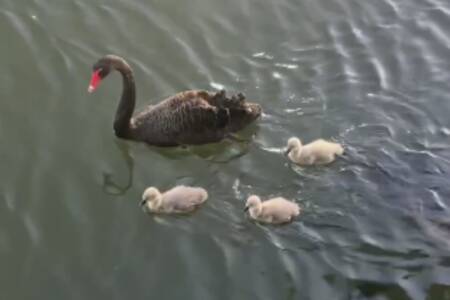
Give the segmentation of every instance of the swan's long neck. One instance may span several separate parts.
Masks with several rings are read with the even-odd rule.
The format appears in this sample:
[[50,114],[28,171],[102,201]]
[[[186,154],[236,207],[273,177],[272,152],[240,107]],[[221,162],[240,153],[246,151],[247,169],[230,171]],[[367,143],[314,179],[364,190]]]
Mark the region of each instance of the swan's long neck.
[[258,218],[262,212],[262,203],[258,203],[258,204],[254,206],[249,209],[249,212],[252,218]]
[[162,196],[163,195],[159,194],[158,195],[157,194],[151,203],[152,207],[153,210],[158,211],[161,209],[162,203]]
[[296,160],[300,159],[300,158],[302,154],[303,147],[300,145],[296,146],[295,146],[289,154],[289,157],[294,160]]
[[125,138],[129,137],[130,131],[130,122],[135,106],[135,102],[136,94],[134,78],[132,70],[126,62],[122,60],[119,63],[115,65],[115,69],[121,73],[123,81],[123,88],[121,97],[116,113],[114,123],[114,129],[115,133],[118,137]]

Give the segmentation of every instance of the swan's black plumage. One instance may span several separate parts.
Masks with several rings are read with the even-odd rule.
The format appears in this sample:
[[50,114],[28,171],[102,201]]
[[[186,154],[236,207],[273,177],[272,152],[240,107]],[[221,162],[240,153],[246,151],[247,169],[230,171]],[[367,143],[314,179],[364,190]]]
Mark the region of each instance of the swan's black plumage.
[[107,55],[98,61],[93,68],[103,80],[113,69],[121,73],[123,80],[123,89],[121,99],[118,106],[114,122],[114,129],[117,137],[144,142],[151,145],[164,146],[191,145],[218,142],[231,133],[239,131],[257,119],[261,114],[261,107],[255,103],[247,102],[242,93],[228,98],[224,91],[216,92],[210,92],[202,90],[192,90],[181,92],[154,105],[149,106],[142,111],[133,116],[136,98],[135,84],[132,69],[124,59],[114,55]]

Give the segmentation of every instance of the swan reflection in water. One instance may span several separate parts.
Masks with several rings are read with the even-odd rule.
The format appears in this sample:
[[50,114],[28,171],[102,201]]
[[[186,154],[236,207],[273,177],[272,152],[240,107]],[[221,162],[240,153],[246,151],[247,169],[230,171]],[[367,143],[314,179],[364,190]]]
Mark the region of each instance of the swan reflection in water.
[[[249,151],[251,144],[247,141],[226,140],[219,143],[205,145],[168,148],[162,148],[149,146],[145,148],[153,151],[166,158],[173,160],[184,159],[188,156],[195,156],[214,163],[227,163],[244,155]],[[117,183],[114,179],[114,175],[104,171],[102,175],[103,179],[102,188],[105,193],[112,195],[123,195],[132,187],[133,183],[134,160],[130,152],[133,144],[126,141],[116,140],[116,144],[126,165],[127,175],[125,183],[121,184]]]

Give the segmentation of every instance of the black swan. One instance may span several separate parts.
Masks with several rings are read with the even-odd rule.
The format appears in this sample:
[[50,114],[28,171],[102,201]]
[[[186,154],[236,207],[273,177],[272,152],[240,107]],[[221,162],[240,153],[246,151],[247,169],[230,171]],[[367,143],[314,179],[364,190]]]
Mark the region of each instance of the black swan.
[[106,55],[94,64],[92,76],[89,87],[87,92],[93,92],[99,84],[113,69],[121,73],[123,81],[123,92],[116,113],[114,123],[114,130],[117,137],[144,142],[151,145],[162,146],[194,145],[218,142],[250,124],[261,115],[261,108],[259,104],[247,102],[241,93],[231,97],[227,97],[224,91],[214,92],[199,90],[190,90],[179,93],[162,101],[158,104],[149,106],[132,117],[135,106],[136,91],[133,72],[130,66],[123,58],[113,55]]

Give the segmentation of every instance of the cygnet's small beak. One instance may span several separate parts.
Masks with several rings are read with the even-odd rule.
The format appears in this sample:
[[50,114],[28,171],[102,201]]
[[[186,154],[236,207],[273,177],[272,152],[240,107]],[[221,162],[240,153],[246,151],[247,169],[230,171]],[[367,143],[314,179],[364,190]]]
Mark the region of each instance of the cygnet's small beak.
[[249,206],[245,206],[244,211],[245,212],[247,212],[249,210]]
[[146,204],[147,200],[145,199],[140,202],[140,206],[142,206]]

